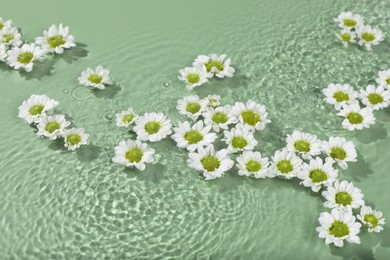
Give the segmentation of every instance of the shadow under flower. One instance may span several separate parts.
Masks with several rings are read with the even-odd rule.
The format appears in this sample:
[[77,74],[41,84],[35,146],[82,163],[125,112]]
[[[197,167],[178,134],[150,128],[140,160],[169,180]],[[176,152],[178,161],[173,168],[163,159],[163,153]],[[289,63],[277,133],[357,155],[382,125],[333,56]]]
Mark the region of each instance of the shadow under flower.
[[93,89],[91,90],[94,96],[98,98],[113,99],[122,89],[122,87],[116,83],[115,82],[111,85],[106,86],[106,88],[102,90],[100,89]]
[[98,158],[100,153],[101,153],[101,148],[93,144],[88,144],[82,146],[76,150],[77,155],[79,160],[83,162],[90,162]]
[[368,163],[364,160],[363,156],[358,150],[357,152],[357,162],[353,163],[350,163],[348,169],[345,171],[350,173],[351,174],[347,174],[352,177],[353,181],[360,182],[361,179],[364,178],[368,178],[373,172],[370,168]]
[[52,57],[55,61],[55,62],[59,60],[63,60],[68,63],[70,64],[80,59],[88,56],[88,50],[86,49],[87,45],[82,43],[76,43],[76,46],[68,50],[66,50],[61,54],[56,54]]

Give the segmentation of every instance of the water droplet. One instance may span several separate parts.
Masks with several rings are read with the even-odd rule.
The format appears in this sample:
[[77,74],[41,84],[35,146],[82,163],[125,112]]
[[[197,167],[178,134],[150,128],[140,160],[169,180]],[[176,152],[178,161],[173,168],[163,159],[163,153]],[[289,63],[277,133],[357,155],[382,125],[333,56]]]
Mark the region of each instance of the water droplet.
[[114,113],[111,111],[106,111],[103,116],[103,118],[107,120],[107,121],[111,121],[114,117]]
[[85,100],[86,100],[93,96],[91,94],[89,89],[85,87],[77,87],[72,90],[71,95],[75,100],[80,100],[78,101]]
[[63,92],[65,93],[69,93],[69,90],[68,89],[64,89]]
[[169,81],[167,81],[163,83],[163,87],[169,87],[171,84],[171,82]]

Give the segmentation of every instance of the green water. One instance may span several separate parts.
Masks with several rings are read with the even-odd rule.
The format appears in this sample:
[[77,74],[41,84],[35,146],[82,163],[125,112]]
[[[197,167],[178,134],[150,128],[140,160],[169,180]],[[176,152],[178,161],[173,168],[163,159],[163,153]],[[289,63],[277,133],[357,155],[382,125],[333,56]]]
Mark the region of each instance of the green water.
[[[222,179],[206,182],[197,172],[186,165],[187,153],[175,147],[174,141],[168,139],[152,144],[159,156],[157,164],[147,166],[145,172],[121,168],[111,162],[114,147],[120,140],[135,137],[122,129],[115,127],[114,114],[130,106],[140,113],[153,111],[166,113],[175,124],[181,119],[175,108],[177,99],[193,93],[204,97],[209,94],[220,94],[224,104],[253,99],[266,105],[272,123],[257,136],[259,150],[270,157],[275,149],[283,148],[286,134],[298,130],[314,133],[324,139],[333,135],[346,137],[356,143],[359,161],[341,173],[341,178],[351,181],[363,191],[368,204],[382,211],[390,222],[389,185],[390,109],[376,113],[377,123],[369,129],[359,132],[349,132],[343,129],[334,109],[323,102],[321,89],[331,82],[349,83],[359,88],[374,82],[377,72],[389,68],[390,48],[388,39],[368,52],[354,45],[346,49],[334,40],[337,26],[332,20],[342,11],[353,11],[363,15],[367,23],[379,26],[389,39],[390,1],[285,0],[197,1],[170,0],[162,1],[66,1],[41,0],[37,1],[1,1],[1,17],[13,20],[15,25],[22,28],[25,39],[32,40],[52,24],[69,25],[79,47],[41,63],[30,74],[11,71],[1,64],[0,131],[0,259],[151,259],[155,258],[182,259],[288,259],[293,255],[298,259],[388,259],[390,252],[390,231],[388,224],[380,235],[363,232],[361,245],[348,244],[341,249],[326,245],[315,230],[320,212],[324,211],[322,197],[294,181],[272,179],[258,180],[241,177],[233,169]],[[16,117],[18,105],[33,93],[46,95],[60,102],[57,110],[70,118],[74,126],[84,127],[90,135],[91,144],[73,153],[68,152],[58,143],[37,138],[33,130]],[[197,54],[228,53],[237,72],[232,79],[216,80],[189,92],[177,78],[179,69],[190,65]],[[115,85],[103,91],[92,91],[78,85],[77,77],[86,67],[95,67],[101,64],[110,69]]]

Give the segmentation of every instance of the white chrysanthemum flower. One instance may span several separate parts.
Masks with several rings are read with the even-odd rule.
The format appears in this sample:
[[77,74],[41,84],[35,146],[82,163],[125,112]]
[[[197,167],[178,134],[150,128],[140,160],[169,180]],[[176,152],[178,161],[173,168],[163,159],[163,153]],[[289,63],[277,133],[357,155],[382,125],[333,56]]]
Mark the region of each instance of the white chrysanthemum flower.
[[338,171],[332,167],[332,163],[333,164],[331,160],[326,160],[324,164],[323,159],[317,157],[311,160],[308,164],[304,163],[301,168],[303,169],[296,176],[303,181],[299,183],[302,184],[306,187],[310,187],[314,192],[318,192],[322,186],[329,186],[335,181],[338,176]]
[[129,108],[126,110],[116,114],[116,126],[121,127],[128,127],[134,123],[138,116],[139,115],[135,114],[133,108]]
[[212,108],[214,108],[219,107],[221,103],[220,104],[220,100],[221,96],[217,95],[209,95],[205,98],[208,100],[208,106]]
[[360,97],[362,101],[362,103],[368,107],[369,107],[374,110],[379,110],[389,106],[390,100],[390,93],[387,89],[386,91],[383,85],[376,87],[373,85],[369,85],[365,88],[367,89],[362,89],[360,92]]
[[272,164],[270,168],[272,173],[275,176],[279,176],[288,179],[290,179],[297,176],[298,173],[301,169],[302,160],[297,156],[296,156],[294,152],[291,152],[286,149],[282,149],[284,150],[277,150],[272,158]]
[[257,144],[258,143],[255,138],[252,130],[249,126],[241,125],[237,127],[230,130],[231,131],[225,130],[224,133],[224,137],[221,141],[225,141],[228,146],[226,150],[230,153],[232,153],[244,151],[250,151],[254,149],[254,148]]
[[272,121],[267,118],[268,114],[264,105],[259,104],[251,100],[250,100],[245,104],[241,102],[236,102],[234,106],[233,107],[233,113],[239,120],[241,124],[248,125],[254,129],[257,130],[263,130],[267,124],[271,122]]
[[62,136],[64,131],[70,124],[70,122],[66,120],[65,116],[63,115],[51,115],[53,116],[48,115],[50,116],[45,116],[40,119],[37,126],[38,130],[37,135],[39,136],[43,136],[50,139],[50,140],[54,140]]
[[380,71],[378,73],[378,78],[376,80],[377,83],[382,86],[388,89],[390,89],[390,69],[382,71]]
[[224,173],[233,167],[234,163],[229,157],[227,151],[223,149],[217,152],[215,152],[213,144],[205,148],[200,147],[197,152],[189,153],[188,165],[193,168],[199,171],[202,171],[204,176],[206,180],[211,180],[217,178],[223,177]]
[[193,152],[201,147],[209,146],[215,141],[216,137],[216,133],[210,133],[211,127],[210,125],[204,127],[203,121],[197,121],[192,127],[188,121],[184,122],[179,122],[178,127],[174,128],[174,133],[171,138],[176,141],[178,148],[186,148],[188,151]]
[[342,123],[342,126],[350,131],[357,130],[361,130],[364,128],[368,128],[375,123],[375,118],[373,114],[372,108],[369,107],[361,108],[359,104],[354,104],[350,105],[344,105],[337,115],[340,116],[345,117],[345,118]]
[[89,135],[85,133],[85,132],[84,128],[72,128],[64,131],[63,135],[64,139],[64,146],[70,151],[74,151],[80,147],[82,145],[86,145],[88,142]]
[[0,43],[0,61],[6,61],[7,55],[7,49],[5,45],[6,44]]
[[363,17],[358,14],[354,14],[351,12],[341,12],[338,17],[333,20],[338,23],[339,23],[339,27],[342,28],[350,30],[358,28],[358,27],[363,25],[364,22]]
[[319,232],[319,238],[325,238],[325,243],[328,244],[334,243],[335,246],[340,247],[344,246],[344,239],[350,243],[360,244],[360,238],[358,237],[359,231],[360,233],[361,224],[357,222],[354,216],[352,211],[346,211],[335,209],[333,209],[330,214],[327,212],[320,213],[319,222],[321,226],[316,228],[316,231]]
[[155,150],[146,146],[148,145],[137,140],[129,140],[125,141],[123,140],[114,148],[115,152],[115,156],[112,159],[113,162],[127,167],[131,167],[133,166],[140,170],[140,171],[144,171],[146,166],[145,165],[146,163],[150,163],[154,161],[153,155],[155,154]]
[[363,201],[364,196],[359,188],[355,187],[352,182],[344,181],[340,182],[336,180],[333,185],[328,187],[327,190],[322,192],[322,195],[326,200],[323,205],[328,208],[336,208],[342,210],[349,210],[359,208],[365,204],[364,199]]
[[361,26],[357,28],[357,34],[359,38],[359,45],[364,46],[367,50],[371,50],[371,49],[373,45],[377,45],[384,40],[384,37],[382,31],[377,28],[373,28],[368,25],[364,25],[366,26]]
[[334,106],[336,110],[340,110],[344,104],[357,104],[358,102],[357,98],[358,96],[358,92],[353,89],[353,87],[348,84],[336,84],[330,83],[327,88],[323,89],[322,91],[325,96],[325,101],[330,104],[334,105]]
[[45,53],[46,52],[39,47],[34,44],[24,44],[20,47],[14,47],[6,52],[8,56],[7,59],[8,64],[15,69],[19,69],[21,68],[28,72],[31,72],[33,68],[34,62],[42,60]]
[[18,108],[19,111],[18,116],[19,118],[24,119],[26,123],[30,124],[34,123],[38,123],[40,119],[44,116],[46,116],[46,112],[54,108],[58,105],[58,102],[52,99],[51,99],[45,95],[38,95],[32,94],[27,100],[23,101],[22,105]]
[[383,213],[379,211],[375,210],[368,206],[362,206],[361,211],[360,209],[360,214],[357,215],[357,218],[367,227],[369,232],[379,232],[383,230],[383,226],[385,223],[385,219],[381,216],[383,216]]
[[200,99],[198,95],[191,95],[193,96],[188,96],[178,100],[177,105],[176,107],[180,114],[186,115],[187,116],[194,120],[198,119],[199,115],[200,117],[207,107],[208,101],[207,99]]
[[274,177],[274,175],[269,172],[269,159],[266,157],[262,157],[261,153],[256,151],[257,152],[251,151],[244,151],[243,154],[237,157],[237,164],[238,170],[239,168],[238,174],[242,176],[249,176],[253,175],[255,178],[259,178]]
[[294,131],[291,135],[287,135],[287,149],[290,151],[295,152],[301,155],[303,159],[310,159],[314,156],[321,154],[321,143],[317,138],[317,136],[307,133],[300,132],[298,131]]
[[0,31],[0,43],[3,43],[8,46],[12,46],[17,47],[21,45],[23,43],[21,34],[19,32],[17,28],[13,27],[5,27],[7,28],[2,28],[4,29]]
[[94,70],[88,67],[86,70],[82,72],[80,77],[78,79],[80,84],[85,86],[94,88],[99,89],[105,89],[106,84],[107,85],[111,85],[113,83],[110,79],[109,74],[109,70],[105,69],[101,66],[99,66]]
[[344,47],[349,47],[347,46],[351,43],[355,43],[356,42],[355,37],[356,39],[356,34],[353,32],[347,29],[343,29],[338,33],[336,33],[337,41],[338,41],[343,44]]
[[12,20],[4,20],[1,16],[0,18],[0,31],[6,29],[4,28],[12,27]]
[[352,141],[348,141],[344,138],[340,137],[330,137],[328,142],[324,141],[323,143],[322,141],[322,148],[328,156],[331,159],[335,162],[343,169],[347,169],[348,167],[347,163],[350,162],[356,162],[357,160],[357,154],[355,146]]
[[208,77],[213,77],[214,75],[219,78],[230,77],[232,77],[235,71],[235,69],[234,68],[230,66],[231,61],[230,58],[226,59],[226,55],[224,54],[223,54],[219,56],[215,54],[210,54],[209,56],[203,55],[198,56],[195,60],[193,64],[194,66],[198,66],[201,65],[205,67],[207,72]]
[[139,116],[135,121],[135,125],[133,129],[137,135],[137,139],[145,141],[155,142],[159,141],[172,133],[170,120],[166,118],[166,116],[162,113],[157,113],[154,112],[150,113],[146,113],[142,116]]
[[180,75],[179,74],[178,79],[186,83],[186,88],[190,90],[196,87],[203,85],[203,84],[208,82],[208,79],[206,70],[204,66],[196,66],[192,67],[187,67],[179,71]]
[[36,44],[41,45],[46,52],[59,54],[63,53],[64,49],[69,49],[76,46],[74,42],[74,37],[71,35],[69,35],[69,26],[64,27],[61,23],[58,27],[54,24],[49,27],[48,31],[45,30],[43,33],[43,36],[37,37],[35,40]]
[[219,132],[221,129],[226,130],[228,129],[229,125],[237,123],[238,119],[233,115],[231,106],[227,105],[223,107],[218,107],[214,109],[213,108],[207,109],[205,113],[203,115],[205,119],[204,120],[206,125],[211,125],[213,129],[215,132]]

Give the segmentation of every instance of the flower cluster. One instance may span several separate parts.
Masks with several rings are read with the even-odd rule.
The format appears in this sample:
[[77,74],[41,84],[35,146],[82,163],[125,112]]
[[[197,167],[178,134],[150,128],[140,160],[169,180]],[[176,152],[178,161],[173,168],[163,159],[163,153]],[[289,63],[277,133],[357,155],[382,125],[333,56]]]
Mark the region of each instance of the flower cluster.
[[342,43],[347,48],[349,44],[357,42],[360,46],[364,46],[367,50],[371,50],[373,45],[377,45],[385,39],[381,30],[375,27],[371,27],[370,25],[365,25],[363,17],[358,14],[354,14],[351,12],[341,12],[338,17],[333,20],[337,22],[342,31],[336,34],[337,40]]
[[110,85],[114,83],[110,80],[109,74],[109,70],[106,69],[101,66],[98,66],[95,70],[88,68],[84,71],[83,71],[78,79],[80,84],[93,89],[101,89],[99,90],[105,89],[106,85]]
[[376,80],[378,84],[377,86],[373,85],[368,85],[365,89],[361,89],[358,93],[350,84],[329,84],[327,88],[323,89],[323,93],[325,96],[325,101],[330,104],[338,111],[337,115],[343,117],[342,126],[350,131],[357,130],[361,130],[369,127],[375,123],[375,118],[373,112],[376,110],[380,110],[388,107],[390,103],[390,69],[385,71],[380,71]]
[[18,117],[22,119],[27,123],[36,127],[38,136],[47,138],[51,140],[55,140],[61,138],[64,140],[64,145],[69,151],[73,151],[77,149],[82,145],[87,145],[89,136],[83,128],[72,128],[68,129],[70,122],[66,120],[65,116],[61,114],[47,114],[58,106],[58,102],[44,95],[37,95],[33,94],[19,106],[19,110]]
[[4,21],[0,16],[0,61],[4,62],[16,70],[22,69],[28,72],[32,71],[35,62],[42,61],[48,53],[54,53],[59,54],[63,53],[64,49],[68,49],[76,46],[73,36],[69,35],[69,28],[64,26],[61,24],[57,27],[56,25],[52,25],[48,30],[43,32],[43,36],[36,37],[35,42],[33,43],[29,43],[23,42],[22,36],[17,27],[14,27],[11,20]]
[[115,155],[112,159],[113,162],[128,167],[135,167],[142,171],[146,168],[146,163],[153,163],[155,151],[153,148],[149,148],[145,141],[154,142],[162,140],[172,133],[172,126],[169,119],[162,113],[146,113],[142,115],[135,114],[133,107],[128,109],[116,114],[116,124],[118,127],[131,128],[137,135],[136,140],[122,140],[114,149],[115,151]]
[[219,78],[232,77],[236,69],[230,66],[231,61],[229,57],[228,59],[225,54],[220,55],[214,54],[209,55],[199,55],[194,61],[192,67],[187,67],[179,71],[178,79],[186,83],[186,88],[190,90],[194,88],[202,85],[208,82],[210,78],[214,77],[214,76]]

